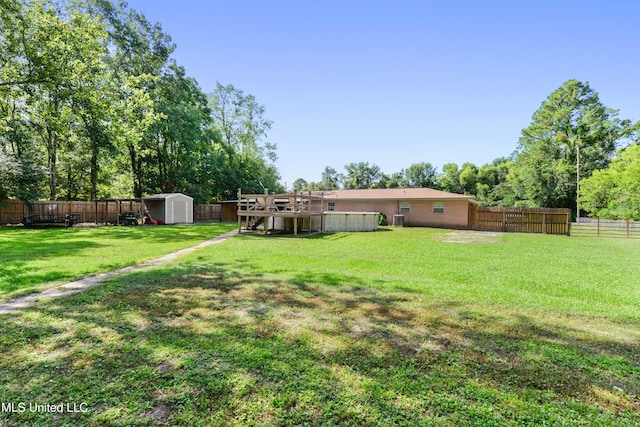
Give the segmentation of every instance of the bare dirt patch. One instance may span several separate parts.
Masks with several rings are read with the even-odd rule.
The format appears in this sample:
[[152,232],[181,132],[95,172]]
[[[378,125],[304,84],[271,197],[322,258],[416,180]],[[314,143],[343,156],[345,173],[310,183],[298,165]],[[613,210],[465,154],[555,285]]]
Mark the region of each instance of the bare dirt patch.
[[474,243],[496,243],[500,241],[500,237],[502,233],[482,231],[466,230],[455,230],[443,235],[440,241],[450,243],[461,243],[465,244]]

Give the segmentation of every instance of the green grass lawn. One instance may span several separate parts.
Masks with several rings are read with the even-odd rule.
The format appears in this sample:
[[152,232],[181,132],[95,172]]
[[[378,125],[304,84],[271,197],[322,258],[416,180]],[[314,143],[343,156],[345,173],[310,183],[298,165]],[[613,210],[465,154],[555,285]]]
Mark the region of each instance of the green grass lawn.
[[302,239],[242,235],[168,263],[114,278],[103,286],[63,299],[44,301],[33,308],[0,316],[0,402],[87,404],[85,413],[0,412],[0,425],[366,425],[477,425],[481,426],[522,425],[639,425],[640,416],[640,241],[517,234],[481,235],[426,229],[388,229],[375,233],[321,235]]
[[13,227],[0,227],[0,302],[58,284],[140,263],[183,248],[195,245],[203,241],[233,229],[235,225],[226,223],[207,223],[185,226],[141,227],[105,227],[94,229],[71,228],[67,229],[28,229]]

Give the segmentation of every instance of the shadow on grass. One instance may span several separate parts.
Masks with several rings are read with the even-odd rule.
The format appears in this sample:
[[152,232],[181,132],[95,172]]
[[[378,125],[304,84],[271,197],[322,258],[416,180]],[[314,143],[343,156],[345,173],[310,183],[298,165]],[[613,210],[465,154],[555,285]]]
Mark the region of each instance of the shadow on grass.
[[406,293],[388,293],[372,290],[367,284],[339,273],[301,274],[292,280],[269,279],[254,273],[244,262],[208,265],[205,260],[191,260],[178,266],[155,268],[120,277],[100,288],[63,300],[53,300],[26,311],[5,316],[0,327],[0,392],[4,402],[85,402],[89,410],[84,413],[0,413],[0,423],[40,425],[254,425],[266,424],[289,425],[491,425],[590,424],[633,425],[639,421],[640,344],[520,315],[497,313],[453,301],[439,302]]
[[40,237],[36,235],[29,235],[27,242],[23,241],[18,245],[10,245],[0,244],[0,294],[11,294],[18,290],[23,290],[23,294],[30,293],[35,289],[32,285],[68,278],[70,273],[64,268],[50,268],[45,271],[37,271],[33,264],[35,260],[52,259],[63,256],[71,256],[86,251],[91,251],[104,245],[88,240],[69,239],[71,234],[59,235],[60,241],[54,241],[47,237]]
[[[99,229],[29,229],[4,227],[0,231],[0,300],[7,295],[16,296],[28,294],[38,290],[41,284],[65,279],[72,280],[76,279],[78,273],[70,272],[70,266],[55,262],[63,258],[67,259],[77,255],[89,257],[98,249],[108,249],[100,252],[98,260],[109,256],[109,248],[113,247],[112,253],[122,250],[122,245],[115,242],[125,239],[138,242],[142,245],[170,242],[174,245],[178,242],[193,242],[194,245],[230,229],[228,224],[207,224],[207,225],[152,227],[103,227]],[[135,263],[136,259],[132,257],[131,262],[121,262],[112,266],[107,265],[108,259],[84,274],[100,273]],[[158,251],[158,256],[167,252]]]

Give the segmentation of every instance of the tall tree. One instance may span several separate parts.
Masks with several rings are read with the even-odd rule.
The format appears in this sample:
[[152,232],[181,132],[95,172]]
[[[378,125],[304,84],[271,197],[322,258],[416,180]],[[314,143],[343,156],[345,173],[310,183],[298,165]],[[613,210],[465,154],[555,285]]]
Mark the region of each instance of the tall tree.
[[231,169],[231,175],[227,178],[228,188],[241,188],[247,192],[262,192],[266,188],[275,191],[284,191],[283,187],[278,183],[279,177],[277,169],[273,163],[277,159],[276,152],[276,145],[266,141],[268,131],[272,125],[272,121],[267,118],[265,107],[259,104],[253,95],[245,95],[243,91],[231,85],[224,86],[218,82],[215,91],[209,95],[209,105],[212,111],[213,129],[221,136],[222,146]]
[[170,62],[170,57],[175,49],[175,45],[168,34],[164,32],[160,24],[149,22],[144,15],[128,7],[126,2],[120,1],[116,4],[109,0],[75,0],[77,7],[91,15],[100,17],[108,34],[107,47],[109,54],[106,59],[112,72],[115,83],[114,96],[118,98],[116,109],[117,120],[112,125],[120,132],[112,135],[118,139],[114,143],[127,155],[133,194],[137,197],[143,196],[143,183],[146,178],[146,167],[145,163],[148,153],[154,145],[153,134],[146,131],[160,118],[154,109],[152,95],[158,80]]
[[115,81],[113,71],[106,60],[108,52],[107,47],[108,35],[103,29],[101,24],[93,19],[98,19],[72,8],[71,16],[80,23],[84,21],[85,33],[77,35],[81,38],[78,51],[82,52],[82,63],[75,63],[75,70],[82,78],[76,80],[73,90],[70,96],[72,109],[78,119],[82,131],[76,134],[84,137],[71,151],[75,148],[87,153],[89,173],[89,200],[95,200],[98,196],[99,171],[103,170],[110,158],[116,155],[115,139],[112,125],[120,120],[118,109],[118,99],[116,94],[120,87],[120,82]]
[[254,95],[245,95],[243,91],[230,84],[225,86],[217,82],[215,91],[210,96],[210,104],[215,125],[221,134],[223,143],[232,148],[243,155],[255,155],[272,161],[276,160],[275,152],[276,146],[263,139],[267,137],[267,131],[272,127],[272,122],[265,117],[265,107],[257,103]]
[[490,164],[486,164],[477,169],[476,193],[474,195],[488,205],[493,206],[502,204],[503,201],[507,177],[511,166],[511,160],[504,158],[497,158]]
[[318,185],[320,190],[335,190],[339,189],[340,182],[342,177],[337,171],[337,170],[330,166],[326,166],[323,171],[321,176],[321,180]]
[[401,188],[406,186],[406,181],[405,172],[407,172],[403,169],[399,172],[395,172],[386,178],[385,185],[386,188]]
[[[24,15],[24,23],[30,23],[29,28],[23,30],[24,38],[23,45],[25,58],[31,58],[27,61],[42,67],[35,75],[40,76],[22,90],[30,125],[42,142],[47,158],[49,196],[52,201],[58,198],[58,162],[60,154],[64,149],[73,150],[74,135],[71,130],[75,118],[73,112],[74,98],[83,92],[99,98],[99,91],[95,83],[100,79],[104,70],[102,64],[105,34],[100,25],[93,17],[73,10],[65,10],[52,1],[34,1],[29,3]],[[27,75],[34,76],[31,70]]]
[[143,188],[147,188],[151,192],[184,192],[195,195],[194,199],[201,201],[208,198],[206,187],[201,189],[198,183],[201,178],[199,174],[199,165],[203,157],[201,152],[206,151],[211,155],[210,142],[211,135],[207,130],[212,123],[207,98],[193,78],[187,77],[184,68],[176,65],[170,65],[156,85],[156,94],[155,107],[160,116],[159,120],[151,127],[153,138],[153,145],[147,157],[147,175]]
[[346,173],[343,178],[343,189],[361,189],[376,188],[381,181],[382,173],[381,169],[375,164],[371,165],[367,162],[361,162],[357,163],[350,163],[345,166]]
[[409,187],[414,187],[435,188],[437,184],[437,171],[429,162],[421,162],[410,165],[404,172],[405,180],[404,186]]
[[[267,132],[271,125],[265,114],[265,108],[253,97],[232,86],[218,85],[211,104],[198,86],[170,56],[175,46],[159,24],[152,24],[141,14],[129,8],[125,1],[99,0],[0,0],[0,150],[6,163],[0,172],[2,181],[0,196],[35,198],[45,190],[50,198],[87,199],[117,196],[122,197],[160,191],[183,191],[193,195],[197,203],[235,196],[238,186],[247,191],[280,190],[278,169],[274,166],[276,146],[267,140]],[[46,165],[46,176],[40,173],[40,165]]]
[[577,182],[576,172],[578,151],[580,158],[580,176],[589,177],[594,170],[606,167],[612,154],[618,144],[630,130],[629,120],[619,120],[617,111],[606,107],[600,101],[598,95],[588,84],[573,80],[569,80],[551,94],[534,114],[530,126],[523,130],[508,179],[511,192],[508,196],[509,202],[515,205],[571,208],[575,207]]
[[438,185],[441,190],[458,194],[463,194],[463,189],[460,183],[460,171],[458,165],[454,163],[448,163],[443,165],[443,173],[439,177],[438,181]]
[[307,189],[307,188],[309,184],[306,180],[302,178],[297,178],[293,183],[293,190],[299,191]]

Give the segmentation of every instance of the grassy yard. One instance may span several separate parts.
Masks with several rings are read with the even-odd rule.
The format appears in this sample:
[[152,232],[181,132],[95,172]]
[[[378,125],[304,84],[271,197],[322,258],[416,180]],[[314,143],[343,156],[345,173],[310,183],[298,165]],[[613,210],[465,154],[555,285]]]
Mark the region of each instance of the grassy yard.
[[143,227],[105,227],[94,229],[71,228],[67,229],[27,229],[11,227],[0,227],[0,302],[58,284],[140,263],[183,248],[195,245],[203,241],[233,229],[234,224],[211,223],[185,226]]
[[[115,278],[103,286],[68,298],[42,302],[36,307],[0,317],[0,402],[25,403],[26,410],[20,413],[0,412],[0,425],[373,425],[482,425],[591,425],[636,426],[640,417],[640,241],[514,234],[494,235],[427,229],[396,229],[373,233],[325,235],[302,239],[242,235],[161,266],[145,269]],[[44,413],[28,411],[30,402],[81,405],[87,412]]]

